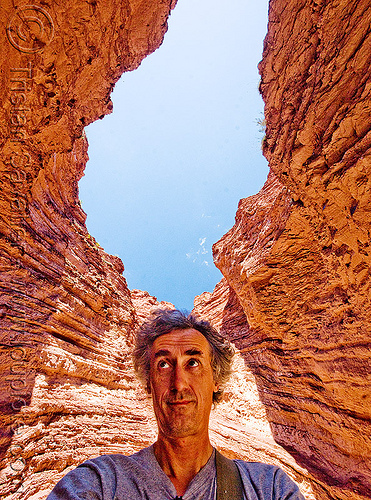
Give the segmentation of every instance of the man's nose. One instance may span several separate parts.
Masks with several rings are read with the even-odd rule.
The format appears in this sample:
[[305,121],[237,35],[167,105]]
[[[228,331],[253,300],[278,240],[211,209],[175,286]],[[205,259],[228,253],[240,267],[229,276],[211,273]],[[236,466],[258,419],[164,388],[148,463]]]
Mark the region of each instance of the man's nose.
[[183,390],[187,387],[187,378],[185,370],[178,364],[174,366],[174,367],[172,375],[172,388],[176,390],[177,392],[181,392]]

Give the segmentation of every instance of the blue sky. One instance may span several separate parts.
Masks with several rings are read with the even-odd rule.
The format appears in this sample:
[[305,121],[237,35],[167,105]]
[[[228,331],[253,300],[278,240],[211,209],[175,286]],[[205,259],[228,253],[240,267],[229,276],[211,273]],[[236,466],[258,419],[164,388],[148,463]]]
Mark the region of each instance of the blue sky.
[[267,26],[267,1],[237,0],[179,0],[169,19],[169,28],[161,47],[145,59],[137,70],[123,75],[117,84],[112,95],[114,110],[112,114],[86,127],[89,144],[89,159],[84,176],[79,184],[81,204],[87,215],[87,229],[108,253],[117,255],[123,260],[129,288],[146,290],[160,300],[172,302],[178,308],[192,309],[194,296],[212,290],[222,275],[213,263],[211,246],[233,226],[238,201],[259,191],[266,179],[268,168],[260,148],[263,134],[257,122],[263,118],[263,103],[258,91],[259,76],[257,70]]

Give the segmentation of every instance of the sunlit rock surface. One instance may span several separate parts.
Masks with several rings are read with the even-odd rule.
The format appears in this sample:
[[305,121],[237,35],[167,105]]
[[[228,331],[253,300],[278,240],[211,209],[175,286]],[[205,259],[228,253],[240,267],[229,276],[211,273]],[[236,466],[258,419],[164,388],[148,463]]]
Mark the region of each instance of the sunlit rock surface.
[[116,451],[129,453],[152,442],[155,435],[153,421],[147,421],[147,403],[137,384],[131,368],[132,334],[136,318],[120,259],[107,255],[86,231],[84,214],[78,201],[78,185],[87,161],[87,145],[83,131],[85,125],[111,112],[110,92],[122,72],[135,69],[145,57],[160,45],[167,27],[167,18],[175,2],[160,0],[65,1],[37,4],[4,0],[1,4],[0,140],[1,156],[0,228],[1,406],[1,459],[0,496],[4,499],[43,499],[61,476],[86,458]]
[[[233,374],[225,389],[224,399],[212,412],[210,424],[212,442],[227,456],[231,458],[239,457],[245,460],[274,464],[279,466],[287,472],[296,482],[307,500],[318,498],[314,494],[310,475],[306,469],[298,465],[292,456],[274,441],[264,406],[260,400],[255,379],[251,371],[246,366],[242,355],[237,352],[233,365]],[[212,293],[206,292],[195,298],[195,306],[192,312],[200,317],[206,319],[225,336],[229,337],[236,345],[241,338],[248,338],[249,328],[245,315],[233,290],[223,278]],[[330,498],[325,495],[320,500]]]
[[[370,107],[370,6],[364,1],[319,2],[271,0],[269,29],[261,69],[261,87],[266,104],[267,133],[263,148],[272,170],[261,193],[240,202],[235,226],[215,247],[215,260],[226,278],[212,293],[196,298],[195,311],[207,317],[233,340],[242,353],[236,358],[236,375],[226,390],[226,400],[215,409],[211,421],[212,440],[226,455],[278,463],[300,483],[308,499],[369,499],[370,481],[369,227]],[[130,357],[133,345],[133,330],[155,306],[168,307],[145,292],[127,290],[121,259],[106,254],[88,233],[78,198],[78,183],[87,162],[87,144],[82,128],[111,111],[110,91],[122,72],[137,68],[143,58],[161,45],[173,1],[71,1],[38,5],[1,2],[0,213],[1,454],[0,497],[9,500],[43,500],[59,478],[86,458],[113,452],[131,453],[154,441],[156,429],[148,399],[134,377]]]
[[[371,498],[371,453],[370,254],[371,80],[371,36],[370,32],[371,10],[369,1],[336,1],[324,2],[275,0],[270,3],[269,28],[260,69],[267,125],[263,149],[270,165],[270,175],[261,192],[240,202],[234,227],[214,247],[215,262],[236,295],[245,313],[249,328],[242,327],[243,335],[234,334],[236,343],[257,380],[260,395],[276,441],[284,446],[323,486],[316,492],[320,499],[327,492],[334,499]],[[216,316],[209,303],[210,314]]]
[[168,302],[164,301],[157,301],[157,298],[150,295],[148,292],[139,290],[130,290],[131,299],[132,303],[135,309],[137,320],[140,325],[144,320],[150,316],[152,312],[158,309],[173,309],[176,307],[174,305]]

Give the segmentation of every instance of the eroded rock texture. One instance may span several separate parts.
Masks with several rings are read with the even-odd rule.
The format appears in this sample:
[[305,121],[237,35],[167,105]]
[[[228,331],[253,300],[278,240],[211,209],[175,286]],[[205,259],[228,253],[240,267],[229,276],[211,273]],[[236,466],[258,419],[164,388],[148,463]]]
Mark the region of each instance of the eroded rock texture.
[[235,293],[246,315],[248,326],[235,341],[255,376],[275,439],[309,470],[322,486],[316,486],[318,499],[327,494],[336,499],[371,498],[371,389],[370,258],[371,79],[371,7],[369,1],[319,1],[275,0],[270,2],[269,28],[260,69],[267,124],[264,153],[269,161],[271,172],[266,184],[259,194],[240,202],[234,227],[214,247],[215,261]]
[[1,467],[0,496],[7,499],[44,498],[55,482],[73,466],[85,458],[118,449],[129,452],[154,440],[153,422],[146,420],[146,400],[137,401],[138,391],[129,360],[135,316],[120,259],[107,255],[86,231],[84,214],[79,205],[78,186],[87,158],[87,146],[82,127],[111,111],[110,91],[122,72],[135,69],[144,57],[160,45],[167,27],[167,18],[174,3],[169,0],[135,0],[42,2],[42,6],[4,0],[0,6],[1,41],[0,106],[1,189],[0,196],[1,433]]
[[[211,436],[214,443],[225,455],[231,458],[238,457],[248,461],[255,461],[274,464],[279,466],[287,472],[296,482],[307,500],[313,500],[319,498],[326,500],[330,498],[325,494],[318,498],[314,493],[312,484],[316,482],[306,469],[300,466],[293,457],[274,441],[264,406],[260,399],[253,373],[246,365],[242,355],[237,352],[233,366],[234,373],[225,390],[223,401],[212,412],[210,423]],[[207,320],[224,335],[230,338],[236,345],[241,338],[247,338],[250,330],[246,317],[234,291],[227,283],[224,278],[216,286],[213,293],[206,292],[195,298],[195,306],[192,312]]]
[[[195,307],[232,338],[241,351],[248,370],[239,356],[236,361],[236,377],[226,391],[227,398],[213,413],[211,424],[213,442],[228,455],[279,463],[299,482],[310,500],[369,498],[370,476],[369,249],[370,9],[366,1],[271,1],[269,30],[261,66],[263,95],[266,102],[267,136],[263,147],[272,169],[262,192],[240,203],[235,226],[215,247],[215,259],[226,278],[214,292],[197,298]],[[83,126],[111,111],[110,91],[122,72],[135,69],[143,58],[160,45],[174,0],[135,0],[43,2],[41,6],[4,0],[0,6],[1,39],[0,190],[1,473],[0,496],[8,500],[43,499],[61,476],[86,458],[105,453],[135,451],[155,440],[155,425],[146,397],[134,378],[130,361],[133,329],[158,302],[144,292],[127,290],[121,259],[107,255],[85,229],[85,215],[79,206],[77,185],[88,158]],[[275,439],[294,455],[299,463],[272,440],[267,416]],[[252,374],[258,383],[260,402]]]
[[131,290],[130,292],[131,300],[135,310],[138,324],[142,324],[144,320],[150,316],[153,311],[157,309],[173,309],[176,307],[174,305],[168,302],[163,301],[159,302],[156,297],[151,296],[148,292],[139,290]]

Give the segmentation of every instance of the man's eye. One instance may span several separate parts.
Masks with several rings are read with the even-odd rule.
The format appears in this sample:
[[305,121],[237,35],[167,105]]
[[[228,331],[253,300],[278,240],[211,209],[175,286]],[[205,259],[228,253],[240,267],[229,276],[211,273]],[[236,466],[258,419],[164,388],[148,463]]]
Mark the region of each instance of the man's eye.
[[196,359],[190,359],[188,363],[189,366],[194,367],[198,366],[199,365],[199,361]]
[[167,361],[163,360],[161,360],[160,362],[159,360],[158,367],[161,368],[167,368],[169,365]]

